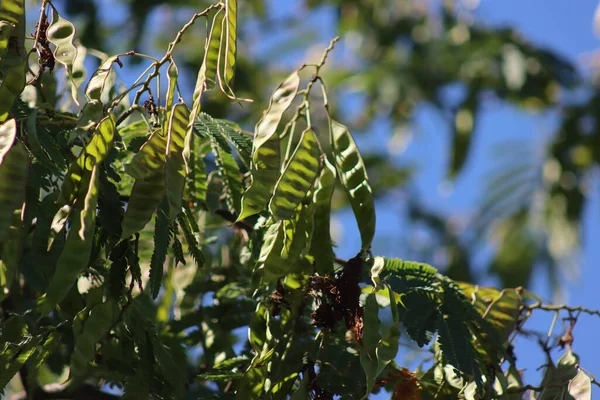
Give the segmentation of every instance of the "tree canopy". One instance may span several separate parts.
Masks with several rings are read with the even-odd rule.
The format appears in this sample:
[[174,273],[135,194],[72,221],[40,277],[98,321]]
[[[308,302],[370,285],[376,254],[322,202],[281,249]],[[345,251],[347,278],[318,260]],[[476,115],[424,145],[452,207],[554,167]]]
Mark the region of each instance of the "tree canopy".
[[[578,318],[600,318],[600,311],[574,306],[549,304],[527,289],[537,267],[545,269],[555,289],[560,288],[560,266],[570,262],[579,245],[579,228],[586,199],[583,181],[600,162],[595,92],[568,59],[536,46],[511,29],[490,28],[473,23],[455,1],[427,7],[416,1],[298,1],[290,16],[278,16],[261,1],[114,1],[115,18],[99,18],[107,4],[75,0],[37,2],[29,14],[24,0],[3,0],[0,7],[0,389],[10,398],[139,399],[365,399],[385,396],[398,399],[588,399],[597,381],[579,360],[572,343]],[[395,127],[386,139],[400,139],[419,105],[426,103],[442,115],[452,129],[447,180],[455,180],[467,167],[481,107],[489,97],[529,110],[561,109],[561,126],[536,159],[525,145],[506,143],[509,156],[490,173],[478,208],[463,235],[416,197],[407,182],[414,170],[373,147],[361,153],[367,132],[383,118]],[[383,257],[375,253],[376,203],[401,191],[409,196],[407,217],[428,229],[446,256],[434,267],[431,255]],[[318,45],[318,54],[291,67],[295,42],[301,48],[311,37],[301,11],[335,15],[330,44]],[[539,382],[525,382],[513,341],[520,336],[533,340],[547,358]],[[350,259],[341,258],[333,234],[336,211],[351,210],[343,229],[357,229],[358,243]],[[481,286],[471,260],[492,235],[497,245],[485,272],[497,278],[504,288]],[[547,312],[555,317],[547,333],[530,328],[530,316]],[[343,63],[336,61],[335,50],[359,45],[362,57]],[[583,88],[593,94],[584,101],[564,102],[560,93]],[[350,115],[345,110],[349,90],[360,91],[361,110]],[[272,53],[253,42],[263,34],[273,39]],[[461,90],[456,102],[446,98],[453,84]]]

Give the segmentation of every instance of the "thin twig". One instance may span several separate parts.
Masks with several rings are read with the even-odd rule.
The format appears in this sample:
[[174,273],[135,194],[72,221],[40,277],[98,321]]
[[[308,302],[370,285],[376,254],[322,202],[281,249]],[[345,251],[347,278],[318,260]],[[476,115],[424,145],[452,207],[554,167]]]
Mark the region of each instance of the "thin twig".
[[[304,101],[307,101],[313,86],[316,81],[321,81],[319,74],[320,70],[324,65],[329,54],[333,49],[336,42],[340,40],[339,36],[335,36],[330,42],[329,46],[325,50],[318,64],[314,66],[315,68],[315,72],[313,76],[307,85],[304,95]],[[302,68],[308,65],[304,65]]]
[[559,311],[567,311],[571,313],[577,312],[600,317],[600,310],[596,310],[590,309],[583,307],[578,306],[558,305],[545,305],[538,301],[532,305],[521,305],[522,309],[527,310],[532,310],[537,309],[554,312]]
[[142,83],[141,87],[136,94],[134,99],[134,103],[138,102],[142,94],[147,90],[152,79],[158,76],[160,68],[171,59],[175,46],[181,41],[184,34],[195,22],[198,18],[206,16],[212,10],[223,7],[223,3],[218,3],[210,6],[201,12],[194,14],[191,18],[182,28],[177,34],[174,40],[169,45],[167,51],[161,60],[154,63],[154,70],[149,75],[146,80]]

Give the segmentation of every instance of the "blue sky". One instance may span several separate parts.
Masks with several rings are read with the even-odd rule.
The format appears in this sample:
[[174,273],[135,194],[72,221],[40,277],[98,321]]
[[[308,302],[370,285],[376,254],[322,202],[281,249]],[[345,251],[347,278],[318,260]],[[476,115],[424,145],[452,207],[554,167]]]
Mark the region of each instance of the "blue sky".
[[[442,183],[445,165],[446,128],[426,109],[419,110],[415,119],[415,137],[408,150],[408,156],[418,158],[426,154],[428,162],[417,174],[417,186],[420,193],[427,193],[431,204],[437,208],[457,213],[468,212],[473,205],[477,185],[481,185],[481,174],[489,164],[490,154],[499,140],[511,137],[529,137],[535,140],[537,136],[551,132],[556,125],[557,117],[551,113],[539,115],[528,115],[509,106],[498,105],[486,108],[476,129],[480,132],[485,132],[475,144],[474,155],[468,162],[468,171],[456,184],[455,190],[445,197]],[[522,32],[524,37],[536,44],[553,50],[577,63],[583,73],[589,77],[589,70],[582,61],[584,55],[598,49],[599,39],[594,35],[593,20],[597,0],[579,0],[575,1],[559,0],[483,0],[475,13],[476,22],[494,26],[511,26]],[[600,250],[596,244],[600,237],[600,187],[598,183],[599,171],[595,171],[582,229],[584,240],[583,253],[579,263],[580,275],[570,280],[563,280],[567,294],[566,301],[572,305],[579,305],[594,309],[600,308],[600,298],[596,292],[600,274],[597,263],[600,258]],[[597,345],[597,333],[600,329],[600,318],[583,316],[576,325],[574,350],[580,357],[582,366],[593,374],[600,375],[600,351]],[[378,239],[383,241],[382,248],[390,248],[391,237],[402,238],[402,225],[398,226],[397,207],[393,200],[378,208]],[[526,369],[525,377],[532,384],[539,383],[540,373],[534,370],[545,362],[535,343],[520,339],[517,343],[518,367]],[[544,331],[550,326],[552,314],[534,316],[529,322],[528,328]],[[536,277],[531,289],[548,300],[551,296],[547,281],[542,277]],[[600,390],[594,385],[594,395],[600,394]],[[557,331],[563,327],[558,323]]]

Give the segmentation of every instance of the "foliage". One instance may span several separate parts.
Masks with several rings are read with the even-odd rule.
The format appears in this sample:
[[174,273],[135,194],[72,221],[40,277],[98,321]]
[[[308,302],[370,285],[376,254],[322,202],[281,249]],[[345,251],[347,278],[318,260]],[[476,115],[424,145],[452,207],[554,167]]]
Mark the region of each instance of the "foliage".
[[[500,290],[454,281],[427,264],[373,256],[370,251],[375,233],[375,203],[366,163],[350,130],[336,119],[321,72],[337,38],[332,41],[317,64],[304,64],[277,85],[252,135],[231,121],[201,111],[207,95],[248,103],[233,92],[238,51],[237,0],[224,0],[192,15],[159,59],[132,51],[111,56],[88,50],[75,41],[75,28],[50,1],[43,0],[31,50],[25,47],[25,7],[21,0],[5,0],[0,6],[0,55],[0,282],[1,286],[0,390],[18,375],[27,398],[162,398],[301,399],[364,398],[385,388],[395,398],[511,398],[530,391],[535,398],[589,397],[593,377],[580,367],[572,347],[572,330],[580,313],[599,314],[586,309],[544,305],[523,287]],[[538,310],[568,313],[571,327],[557,343],[541,342],[549,358],[542,384],[536,388],[522,383],[511,344],[531,314]],[[174,51],[200,18],[209,25],[191,104],[185,103]],[[336,257],[329,228],[337,185],[353,212],[362,242],[355,257],[346,261]],[[420,347],[430,345],[431,359],[413,372],[396,364],[402,331]],[[129,56],[152,62],[145,72],[130,85],[118,86],[117,73]],[[100,55],[100,67],[85,81],[85,55]],[[567,349],[555,366],[549,352],[551,344]],[[159,81],[166,74],[168,84],[163,98]],[[505,83],[484,76],[493,87]],[[517,98],[525,95],[515,90],[504,95]],[[110,388],[117,394],[100,394]],[[454,160],[455,171],[463,162]]]

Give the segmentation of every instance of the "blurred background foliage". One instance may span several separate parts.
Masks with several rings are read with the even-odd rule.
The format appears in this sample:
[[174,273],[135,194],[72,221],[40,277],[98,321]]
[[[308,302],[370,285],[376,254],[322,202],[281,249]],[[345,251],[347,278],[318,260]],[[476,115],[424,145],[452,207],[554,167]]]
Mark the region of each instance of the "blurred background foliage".
[[[259,118],[273,86],[299,62],[313,62],[331,36],[339,35],[343,40],[323,72],[332,100],[352,130],[360,135],[359,140],[376,196],[403,205],[404,238],[387,238],[385,244],[398,256],[428,261],[454,279],[477,282],[496,277],[503,287],[528,286],[535,271],[545,273],[557,294],[564,271],[571,271],[579,250],[582,210],[586,200],[585,178],[600,161],[600,98],[594,86],[580,76],[572,62],[548,49],[538,47],[511,28],[490,28],[473,20],[473,1],[448,0],[442,3],[413,0],[314,0],[280,1],[250,0],[239,3],[239,50],[235,87],[239,97],[254,99],[254,103],[230,104],[224,96],[207,97],[203,110],[216,117],[240,121],[249,131]],[[476,187],[476,205],[467,218],[459,218],[450,211],[427,206],[428,193],[419,193],[413,180],[420,164],[427,162],[428,154],[419,154],[417,164],[407,157],[407,144],[420,130],[415,128],[415,112],[425,104],[447,125],[447,162],[446,179],[449,186],[468,170],[474,141],[492,133],[477,129],[483,110],[499,106],[499,101],[532,113],[557,111],[561,117],[560,129],[538,140],[507,140],[494,147],[489,168],[483,172],[485,182]],[[112,54],[132,50],[158,55],[165,48],[171,33],[187,21],[190,12],[206,7],[211,1],[187,0],[65,0],[55,3],[68,13],[79,30],[78,37],[84,47],[105,49]],[[201,24],[194,28],[197,34],[185,36],[175,55],[182,71],[182,91],[190,97],[193,80],[203,57],[204,30]],[[142,71],[140,60],[126,59],[121,75]],[[342,197],[335,203],[339,209],[345,206]],[[404,255],[398,251],[399,243],[405,243]],[[381,221],[380,226],[397,222]]]

